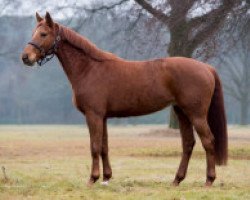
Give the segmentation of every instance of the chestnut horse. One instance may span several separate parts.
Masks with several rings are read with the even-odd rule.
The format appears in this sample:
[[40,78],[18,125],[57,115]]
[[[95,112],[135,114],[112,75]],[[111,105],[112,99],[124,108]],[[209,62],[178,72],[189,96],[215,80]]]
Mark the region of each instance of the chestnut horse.
[[44,19],[36,12],[37,24],[33,33],[32,40],[28,43],[23,52],[22,57],[24,64],[31,66],[36,62],[41,65],[49,60],[56,54],[72,86],[73,96],[73,102],[77,109],[85,115],[90,134],[90,140],[92,163],[90,178],[87,185],[91,185],[97,181],[100,175],[99,166],[99,157],[101,157],[103,166],[103,180],[107,184],[112,175],[108,152],[108,144],[107,119],[114,117],[123,117],[144,115],[158,111],[172,104],[180,122],[180,129],[182,140],[183,153],[179,167],[172,185],[178,185],[185,177],[192,151],[195,144],[195,139],[193,131],[193,126],[200,138],[206,153],[207,169],[207,173],[206,186],[211,186],[215,178],[215,164],[226,164],[227,160],[227,136],[226,121],[222,88],[220,80],[215,70],[209,65],[189,58],[179,57],[166,58],[147,61],[127,61],[112,54],[101,50],[85,38],[72,30],[56,23],[52,19],[48,12]]

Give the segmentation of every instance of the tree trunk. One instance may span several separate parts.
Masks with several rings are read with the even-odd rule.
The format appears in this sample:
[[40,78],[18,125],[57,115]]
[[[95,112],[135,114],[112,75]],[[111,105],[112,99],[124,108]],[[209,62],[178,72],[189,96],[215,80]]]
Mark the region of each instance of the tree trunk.
[[[184,25],[171,30],[170,28],[170,32],[171,37],[170,41],[170,44],[168,49],[168,53],[170,57],[179,56],[187,57],[191,57],[191,56],[193,52],[190,52],[187,47],[187,41],[188,35]],[[170,113],[169,128],[176,129],[180,128],[179,127],[179,124],[178,119],[172,106],[171,107]],[[185,23],[184,21],[183,23]]]
[[171,106],[170,111],[169,127],[169,128],[176,129],[180,128],[179,127],[179,122],[176,114],[174,110],[173,106]]

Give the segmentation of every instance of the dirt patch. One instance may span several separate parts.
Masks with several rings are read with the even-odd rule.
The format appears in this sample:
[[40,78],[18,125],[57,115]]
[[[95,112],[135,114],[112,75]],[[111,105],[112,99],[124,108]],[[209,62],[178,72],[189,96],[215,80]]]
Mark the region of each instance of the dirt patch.
[[147,132],[139,134],[140,136],[145,137],[179,137],[180,139],[180,132],[177,128],[177,131],[176,129],[160,128],[162,129],[150,130]]

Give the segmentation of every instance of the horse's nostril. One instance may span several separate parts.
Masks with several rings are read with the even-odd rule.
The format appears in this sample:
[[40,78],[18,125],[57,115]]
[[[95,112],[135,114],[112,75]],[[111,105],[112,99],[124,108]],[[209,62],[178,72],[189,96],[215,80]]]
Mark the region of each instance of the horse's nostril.
[[23,54],[22,56],[22,60],[25,62],[26,61],[28,61],[28,55],[27,54]]

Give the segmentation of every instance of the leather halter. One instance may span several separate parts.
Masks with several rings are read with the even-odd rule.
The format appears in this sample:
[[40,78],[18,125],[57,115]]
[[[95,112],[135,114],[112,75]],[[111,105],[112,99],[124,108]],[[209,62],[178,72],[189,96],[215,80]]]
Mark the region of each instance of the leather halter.
[[43,65],[52,59],[57,51],[59,44],[60,40],[61,42],[60,30],[61,30],[60,27],[57,35],[52,45],[46,53],[45,49],[35,42],[33,41],[28,42],[28,44],[33,46],[34,47],[38,50],[39,50],[40,54],[41,54],[41,58],[38,60],[37,61],[38,65],[41,66]]

